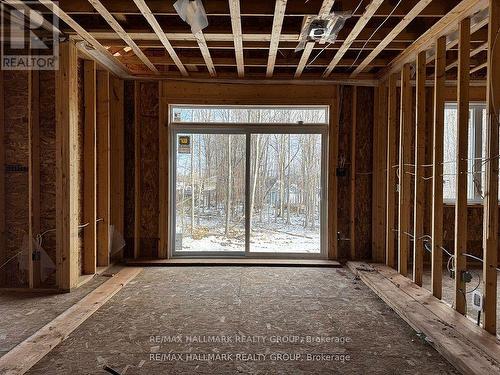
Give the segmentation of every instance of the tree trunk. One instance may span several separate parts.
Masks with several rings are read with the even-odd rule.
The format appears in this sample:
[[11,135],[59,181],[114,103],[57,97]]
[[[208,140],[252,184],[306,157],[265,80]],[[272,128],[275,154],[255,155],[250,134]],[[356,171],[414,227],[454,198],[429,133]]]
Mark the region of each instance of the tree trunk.
[[228,236],[229,232],[229,227],[231,216],[232,182],[232,136],[228,134],[227,155],[227,163],[228,173],[227,186],[226,205],[225,209],[226,213],[225,226],[225,235]]

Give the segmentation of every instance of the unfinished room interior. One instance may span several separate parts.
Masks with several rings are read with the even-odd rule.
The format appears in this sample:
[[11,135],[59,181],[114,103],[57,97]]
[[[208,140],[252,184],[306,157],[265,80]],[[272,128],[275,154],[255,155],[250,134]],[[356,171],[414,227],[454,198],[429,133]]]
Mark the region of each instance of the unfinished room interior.
[[0,152],[0,374],[482,374],[500,374],[499,208],[500,108],[500,0],[1,0]]

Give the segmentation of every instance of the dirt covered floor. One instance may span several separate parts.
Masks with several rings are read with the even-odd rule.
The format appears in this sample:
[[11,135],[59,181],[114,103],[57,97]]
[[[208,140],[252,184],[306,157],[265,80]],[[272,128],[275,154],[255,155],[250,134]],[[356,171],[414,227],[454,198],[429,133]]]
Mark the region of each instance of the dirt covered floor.
[[169,267],[165,268],[147,268],[77,329],[63,342],[31,369],[30,374],[107,374],[102,368],[107,365],[121,374],[233,374],[237,373],[260,374],[319,374],[458,374],[422,337],[416,333],[360,281],[345,269],[276,267]]

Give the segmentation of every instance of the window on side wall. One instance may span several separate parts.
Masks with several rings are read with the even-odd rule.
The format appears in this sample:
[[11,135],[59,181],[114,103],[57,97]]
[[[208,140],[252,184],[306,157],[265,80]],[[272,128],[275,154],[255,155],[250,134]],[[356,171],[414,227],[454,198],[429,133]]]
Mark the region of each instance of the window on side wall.
[[[486,148],[486,107],[484,103],[475,103],[470,105],[469,114],[468,139],[468,199],[470,203],[482,203],[485,180],[485,169],[484,160]],[[456,196],[456,163],[457,141],[458,112],[456,103],[446,103],[445,108],[444,141],[443,188],[443,195],[445,203],[455,204]]]

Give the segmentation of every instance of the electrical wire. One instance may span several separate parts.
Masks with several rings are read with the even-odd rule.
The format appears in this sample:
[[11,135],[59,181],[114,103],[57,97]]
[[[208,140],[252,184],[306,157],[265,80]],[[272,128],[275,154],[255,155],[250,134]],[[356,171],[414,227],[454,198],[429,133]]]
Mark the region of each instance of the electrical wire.
[[375,30],[365,42],[363,46],[360,50],[356,58],[351,65],[350,69],[351,68],[355,65],[364,49],[368,43],[375,34],[375,33],[379,31],[380,29],[387,21],[393,14],[401,3],[402,3],[402,0],[399,0],[398,2],[392,10],[391,12]]
[[[326,49],[330,47],[330,45],[334,43],[335,41],[329,43],[317,53],[315,57],[307,64],[306,65],[304,69],[306,69],[312,65],[316,60]],[[364,1],[365,0],[361,0],[355,9],[352,13],[353,16],[357,11]]]

